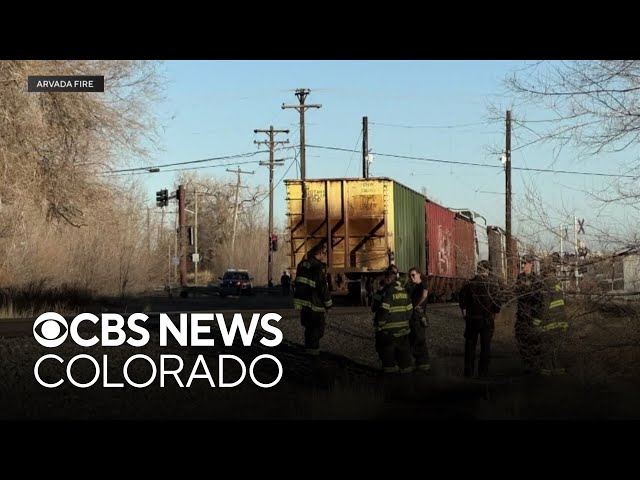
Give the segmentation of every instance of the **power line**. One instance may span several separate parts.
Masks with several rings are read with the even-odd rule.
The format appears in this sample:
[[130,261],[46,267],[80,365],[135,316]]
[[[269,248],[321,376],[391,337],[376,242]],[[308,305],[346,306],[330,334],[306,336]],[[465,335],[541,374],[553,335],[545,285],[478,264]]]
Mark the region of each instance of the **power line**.
[[[350,167],[351,163],[353,159],[353,155],[351,155],[348,165],[345,171],[345,176],[346,176]],[[363,133],[363,129],[361,129],[358,137],[356,141],[356,146],[357,146]],[[354,145],[354,153],[356,147]]]
[[103,172],[103,174],[108,174],[128,172],[145,171],[144,173],[158,173],[156,172],[147,172],[152,169],[181,165],[199,163],[237,158],[241,158],[252,157],[262,152],[258,151],[255,152],[251,152],[217,157],[213,157],[204,159],[180,162],[172,163],[168,164],[156,165],[144,167],[137,167],[126,169],[112,170],[107,172]]
[[[174,169],[164,170],[160,173],[180,171],[192,170],[196,170],[210,168],[226,167],[231,166],[237,165],[252,164],[257,164],[261,162],[257,161],[250,161],[227,163],[215,165],[211,165],[196,167]],[[145,174],[159,173],[161,172],[140,171],[127,173],[111,174],[107,175],[116,177],[120,176],[134,175]]]
[[466,124],[450,125],[414,125],[392,124],[383,123],[369,122],[371,126],[372,125],[391,127],[399,128],[416,129],[450,129],[467,127],[472,126],[491,125],[497,122],[487,122],[470,123]]
[[[446,164],[482,167],[490,168],[503,169],[504,167],[500,165],[493,165],[477,163],[421,157],[409,156],[394,154],[388,154],[376,152],[370,152],[377,156],[413,160]],[[594,176],[612,177],[621,178],[637,178],[637,176],[631,175],[615,174],[611,174],[595,172],[586,172],[562,170],[545,169],[539,168],[515,167],[511,168],[515,170],[532,171],[545,173],[568,174]],[[312,145],[307,145],[308,147],[348,152],[357,152],[357,150],[335,147]]]
[[275,185],[274,185],[272,191],[264,195],[262,199],[255,203],[254,206],[258,206],[268,197],[271,192],[275,191],[276,187],[281,183],[291,168],[294,164],[297,164],[297,154],[295,158],[294,156],[294,161],[291,162],[289,166]]

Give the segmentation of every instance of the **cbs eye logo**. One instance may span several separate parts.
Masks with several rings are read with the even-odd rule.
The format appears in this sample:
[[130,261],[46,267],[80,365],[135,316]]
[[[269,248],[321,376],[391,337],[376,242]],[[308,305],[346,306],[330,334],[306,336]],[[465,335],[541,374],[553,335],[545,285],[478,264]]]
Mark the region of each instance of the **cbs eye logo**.
[[39,316],[34,323],[33,332],[35,339],[43,346],[50,348],[58,347],[64,342],[68,335],[69,328],[66,319],[60,314],[53,312],[46,312]]

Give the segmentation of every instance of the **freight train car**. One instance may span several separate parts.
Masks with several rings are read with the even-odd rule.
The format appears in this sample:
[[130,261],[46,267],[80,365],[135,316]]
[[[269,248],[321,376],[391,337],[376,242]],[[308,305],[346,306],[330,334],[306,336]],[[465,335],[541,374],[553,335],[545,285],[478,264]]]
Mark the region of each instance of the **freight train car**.
[[348,293],[363,304],[368,305],[377,280],[388,265],[395,264],[402,273],[414,266],[424,271],[426,263],[425,236],[425,200],[424,196],[388,178],[352,179],[314,179],[303,182],[299,180],[286,180],[291,263],[292,273],[312,246],[322,241],[328,245],[327,263],[331,290],[335,293]]
[[506,236],[505,230],[497,226],[487,226],[489,253],[489,260],[491,267],[493,273],[505,279],[509,270],[511,280],[516,278],[519,271],[519,265],[518,242],[515,237],[511,236],[511,248],[513,255],[509,263],[507,259]]
[[477,264],[483,260],[489,260],[489,244],[486,219],[480,214],[472,210],[466,209],[454,209],[456,212],[465,217],[474,224],[475,246],[474,269],[474,273],[477,269]]
[[454,241],[456,269],[456,277],[460,279],[472,279],[476,272],[477,259],[476,240],[476,231],[474,222],[464,215],[456,214],[454,222]]
[[474,224],[466,217],[441,206],[406,186],[387,178],[317,179],[303,181],[286,179],[291,266],[292,272],[313,245],[323,241],[328,247],[327,263],[331,292],[349,295],[362,304],[367,305],[385,268],[394,263],[403,274],[413,266],[427,274],[432,299],[449,299],[473,273],[475,243]]

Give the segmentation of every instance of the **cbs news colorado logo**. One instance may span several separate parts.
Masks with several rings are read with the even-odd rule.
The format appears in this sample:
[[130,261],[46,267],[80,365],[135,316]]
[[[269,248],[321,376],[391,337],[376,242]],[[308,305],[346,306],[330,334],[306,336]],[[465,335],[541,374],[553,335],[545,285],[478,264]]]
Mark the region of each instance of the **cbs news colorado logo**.
[[[55,312],[45,312],[36,319],[33,326],[33,336],[39,344],[47,348],[59,348],[66,342],[71,341],[81,347],[88,348],[100,345],[104,347],[117,347],[127,344],[138,349],[149,344],[151,337],[149,331],[142,326],[149,318],[144,313],[132,313],[127,320],[127,332],[124,328],[125,320],[120,314],[106,313],[99,317],[90,313],[78,314],[69,324],[63,316]],[[181,313],[178,326],[165,314],[160,314],[159,335],[159,347],[167,347],[169,336],[182,347],[215,347],[215,339],[211,337],[211,322],[216,321],[225,346],[232,346],[238,335],[244,348],[251,346],[258,325],[273,338],[263,336],[258,342],[267,347],[274,347],[280,344],[283,338],[282,332],[269,322],[278,322],[282,317],[277,313],[253,314],[248,328],[240,312],[235,314],[229,323],[221,313]],[[95,357],[85,353],[76,355],[67,361],[57,354],[51,353],[39,358],[34,367],[34,375],[39,384],[47,388],[56,388],[64,383],[66,379],[77,388],[87,388],[95,385],[102,374],[102,386],[106,388],[124,387],[124,382],[111,382],[107,379],[108,355],[102,355],[102,369]],[[177,354],[160,354],[158,363],[148,355],[136,354],[127,359],[123,366],[123,377],[127,384],[137,388],[147,387],[159,378],[161,388],[165,386],[165,376],[173,377],[180,387],[190,387],[195,378],[207,379],[212,387],[217,386],[202,354],[198,356],[185,385],[179,375],[184,367],[184,360]],[[248,373],[252,382],[259,387],[268,388],[275,386],[282,377],[283,371],[281,362],[273,355],[263,354],[254,358],[247,368],[243,360],[234,355],[220,354],[218,358],[218,386],[228,388],[240,385]],[[267,361],[275,363],[278,372],[276,378],[269,383],[262,383],[256,378],[254,370],[259,361]],[[134,361],[145,361],[151,366],[151,375],[144,383],[137,383],[130,378],[129,368]],[[94,377],[86,383],[78,382],[73,373],[75,364],[80,361],[89,362],[95,371]],[[46,382],[41,378],[40,369],[43,362],[56,362],[67,367],[52,369],[58,373],[58,379],[53,382]],[[242,372],[240,378],[230,382],[224,378],[225,361],[238,363]],[[84,321],[99,326],[100,335],[80,336],[79,327]],[[178,368],[171,369],[168,364],[177,362]]]

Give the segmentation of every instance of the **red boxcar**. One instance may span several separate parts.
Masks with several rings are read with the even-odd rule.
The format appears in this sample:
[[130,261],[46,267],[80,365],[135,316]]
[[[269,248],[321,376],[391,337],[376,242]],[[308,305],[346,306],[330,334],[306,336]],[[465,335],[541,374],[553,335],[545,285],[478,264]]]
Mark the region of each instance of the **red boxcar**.
[[426,227],[427,273],[430,293],[438,299],[448,298],[453,291],[456,277],[456,262],[454,244],[454,225],[455,213],[434,202],[427,200],[425,209],[426,217]]
[[431,201],[427,200],[426,205],[426,232],[427,264],[428,274],[434,276],[452,278],[456,276],[456,270],[454,250],[454,223],[455,213]]

